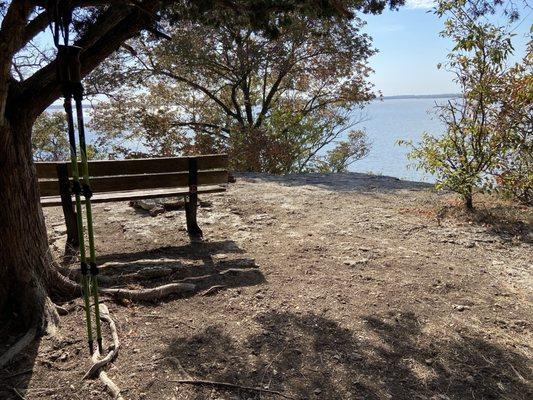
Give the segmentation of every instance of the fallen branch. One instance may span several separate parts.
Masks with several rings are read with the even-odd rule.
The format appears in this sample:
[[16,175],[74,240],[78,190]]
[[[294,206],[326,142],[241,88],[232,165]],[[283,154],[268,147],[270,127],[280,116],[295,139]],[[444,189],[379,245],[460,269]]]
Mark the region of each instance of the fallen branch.
[[247,386],[235,384],[227,382],[214,381],[210,380],[186,379],[182,379],[180,380],[171,380],[170,382],[183,384],[200,385],[206,385],[222,387],[227,388],[236,388],[244,390],[266,393],[277,395],[284,398],[294,400],[299,400],[295,397],[293,397],[279,391],[257,387]]

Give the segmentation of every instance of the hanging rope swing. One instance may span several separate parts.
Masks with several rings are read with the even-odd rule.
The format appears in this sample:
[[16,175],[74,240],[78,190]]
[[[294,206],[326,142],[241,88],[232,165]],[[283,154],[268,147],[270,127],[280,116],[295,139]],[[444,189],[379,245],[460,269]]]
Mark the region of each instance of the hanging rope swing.
[[[93,345],[94,341],[93,334],[91,308],[94,310],[96,337],[99,353],[102,354],[102,338],[99,306],[98,269],[96,263],[96,258],[91,201],[92,194],[89,176],[82,104],[84,89],[81,82],[80,47],[69,45],[69,31],[72,18],[72,9],[68,7],[61,7],[59,1],[48,1],[48,11],[52,17],[50,23],[55,45],[58,49],[56,62],[57,66],[57,79],[61,87],[67,120],[72,176],[72,192],[75,198],[79,243],[81,278],[81,284],[83,293],[88,343],[91,356],[94,351]],[[73,98],[75,103],[78,135],[80,160],[78,159],[72,102]],[[87,228],[88,250],[89,255],[87,258],[82,205],[82,195],[84,199]],[[81,183],[78,162],[81,161]],[[59,44],[62,37],[64,44]],[[93,303],[91,307],[91,295]]]

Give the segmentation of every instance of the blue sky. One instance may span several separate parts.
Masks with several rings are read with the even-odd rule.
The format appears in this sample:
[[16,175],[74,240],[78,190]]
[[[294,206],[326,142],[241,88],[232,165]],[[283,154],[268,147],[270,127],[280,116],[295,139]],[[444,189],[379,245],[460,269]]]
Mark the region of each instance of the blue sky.
[[[419,94],[437,94],[458,92],[450,73],[443,70],[437,70],[436,64],[446,61],[446,56],[452,47],[452,43],[448,40],[439,36],[443,26],[443,21],[429,11],[434,3],[430,0],[407,0],[407,5],[398,11],[385,11],[382,15],[361,17],[368,22],[364,31],[373,37],[374,45],[380,52],[371,59],[371,65],[376,73],[370,78],[382,95]],[[524,54],[526,40],[525,37],[533,20],[532,10],[523,10],[521,17],[521,23],[515,31],[516,35],[515,40],[516,56],[521,58]]]

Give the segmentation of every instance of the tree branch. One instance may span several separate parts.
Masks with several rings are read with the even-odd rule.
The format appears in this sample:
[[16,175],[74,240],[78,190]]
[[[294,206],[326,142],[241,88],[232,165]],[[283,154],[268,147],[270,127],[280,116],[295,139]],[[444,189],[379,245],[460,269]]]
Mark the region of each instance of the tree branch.
[[[147,15],[137,8],[128,6],[113,6],[108,9],[75,44],[84,48],[80,56],[82,77],[86,76],[106,58],[119,48],[124,41],[132,37],[147,24]],[[34,116],[38,115],[60,96],[60,86],[56,79],[56,62],[53,61],[35,73],[23,83],[23,90],[14,103],[12,112],[20,112],[20,107],[24,108],[28,114]],[[144,8],[155,11],[159,3],[155,0],[150,0],[143,3]]]
[[159,71],[154,71],[177,81],[182,82],[193,88],[198,90],[204,93],[218,105],[222,108],[227,115],[239,120],[239,115],[235,113],[225,104],[207,88],[182,76],[176,75],[170,72],[166,71],[158,70]]
[[34,7],[33,1],[27,0],[13,0],[10,4],[0,26],[0,125],[3,125],[6,114],[7,99],[9,94],[9,83],[12,78],[10,72],[13,57],[19,47],[26,22],[30,15]]

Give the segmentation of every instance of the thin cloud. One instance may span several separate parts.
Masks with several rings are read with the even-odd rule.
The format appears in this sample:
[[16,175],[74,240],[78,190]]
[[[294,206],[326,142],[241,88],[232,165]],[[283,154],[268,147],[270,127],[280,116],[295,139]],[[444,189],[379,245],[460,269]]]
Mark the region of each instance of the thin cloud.
[[434,7],[437,1],[433,0],[407,0],[406,3],[407,8],[414,9],[430,9]]

